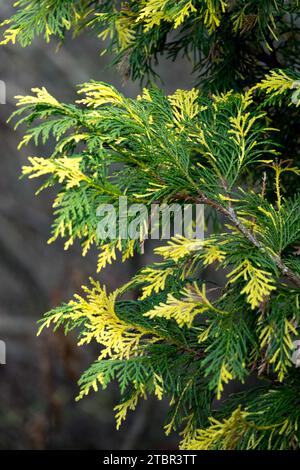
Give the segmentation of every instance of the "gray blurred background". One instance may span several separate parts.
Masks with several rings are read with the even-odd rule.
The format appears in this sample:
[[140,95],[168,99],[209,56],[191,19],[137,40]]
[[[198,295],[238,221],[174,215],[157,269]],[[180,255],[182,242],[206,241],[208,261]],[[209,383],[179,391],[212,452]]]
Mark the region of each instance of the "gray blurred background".
[[[44,312],[70,298],[90,276],[98,278],[112,290],[129,278],[145,260],[138,258],[122,266],[114,264],[100,276],[96,276],[96,255],[92,252],[83,259],[78,245],[65,252],[62,243],[47,245],[51,227],[51,207],[53,196],[50,191],[42,193],[38,198],[34,195],[37,185],[33,180],[19,179],[22,167],[28,156],[43,155],[44,150],[29,146],[19,153],[17,146],[22,134],[21,128],[17,133],[6,121],[15,108],[14,95],[30,94],[30,88],[44,86],[61,101],[72,102],[76,97],[76,85],[91,79],[105,81],[118,87],[126,96],[135,97],[140,91],[139,84],[125,83],[117,70],[108,67],[111,57],[99,55],[103,44],[94,36],[87,33],[73,40],[70,36],[61,47],[54,39],[49,45],[37,39],[31,47],[22,50],[19,46],[0,47],[0,79],[7,84],[7,104],[0,107],[1,141],[0,200],[0,340],[5,340],[7,347],[7,365],[0,365],[0,449],[169,449],[176,448],[178,441],[176,436],[165,437],[162,429],[166,404],[153,399],[146,401],[131,415],[120,431],[116,431],[112,408],[117,403],[119,395],[117,390],[113,388],[94,394],[78,403],[74,400],[78,392],[77,380],[89,364],[97,358],[97,349],[93,346],[78,349],[74,337],[48,331],[37,339],[37,321]],[[162,61],[157,68],[164,82],[161,86],[170,94],[177,88],[188,88],[192,86],[190,67],[186,62],[178,60],[175,65]],[[0,20],[10,16],[13,2],[0,0]]]

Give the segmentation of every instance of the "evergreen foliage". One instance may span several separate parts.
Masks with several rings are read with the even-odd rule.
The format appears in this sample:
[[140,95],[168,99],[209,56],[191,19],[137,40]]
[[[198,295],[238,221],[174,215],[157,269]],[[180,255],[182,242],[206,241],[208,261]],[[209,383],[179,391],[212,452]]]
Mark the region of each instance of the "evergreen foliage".
[[[117,381],[122,398],[116,409],[117,428],[140,400],[153,393],[159,400],[166,396],[170,403],[165,429],[168,434],[173,430],[181,434],[181,449],[298,449],[300,440],[298,403],[300,395],[299,357],[296,342],[299,337],[300,251],[299,139],[298,134],[300,95],[298,1],[215,1],[161,0],[118,2],[112,1],[20,0],[4,34],[3,44],[16,41],[27,47],[36,35],[63,37],[70,30],[94,29],[101,38],[110,38],[109,46],[127,76],[140,79],[155,74],[153,65],[161,52],[173,59],[183,53],[194,62],[198,85],[192,90],[178,90],[168,97],[154,85],[144,89],[138,99],[130,99],[108,84],[91,81],[78,87],[79,99],[74,105],[61,103],[43,88],[33,90],[30,96],[18,97],[18,109],[11,118],[29,126],[20,145],[45,143],[52,137],[56,143],[50,157],[31,156],[22,173],[30,178],[43,177],[42,189],[54,186],[57,190],[51,242],[62,236],[68,249],[78,238],[84,254],[95,244],[99,250],[98,271],[114,261],[119,251],[124,262],[136,253],[142,253],[144,240],[123,240],[119,233],[114,242],[97,238],[97,208],[102,201],[118,207],[119,197],[125,194],[135,204],[202,202],[218,219],[214,233],[206,236],[204,241],[178,237],[155,249],[161,260],[141,270],[130,282],[111,293],[94,280],[69,302],[47,313],[41,321],[40,331],[51,326],[77,331],[80,344],[99,343],[99,357],[80,379],[79,398]],[[260,385],[216,404],[224,394],[225,385],[234,380],[244,382],[250,374],[260,378]],[[202,275],[207,266],[223,272],[224,284],[216,286]],[[140,292],[138,300],[124,300],[124,293],[134,289]]]

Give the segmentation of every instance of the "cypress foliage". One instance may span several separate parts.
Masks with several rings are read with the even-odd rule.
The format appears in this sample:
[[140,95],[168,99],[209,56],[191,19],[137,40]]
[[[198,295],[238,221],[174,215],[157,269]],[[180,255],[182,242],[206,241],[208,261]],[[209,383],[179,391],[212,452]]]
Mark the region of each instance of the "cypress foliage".
[[[40,322],[40,332],[49,326],[77,331],[80,344],[99,343],[99,357],[79,380],[79,399],[115,381],[119,384],[121,399],[115,409],[118,428],[139,400],[150,394],[170,399],[165,428],[167,434],[174,430],[181,434],[181,449],[298,449],[300,436],[299,421],[300,378],[299,323],[300,271],[299,250],[300,240],[299,151],[300,54],[299,1],[253,0],[181,0],[118,1],[20,0],[12,17],[6,21],[2,44],[18,42],[27,47],[38,34],[48,40],[54,35],[63,38],[69,30],[77,34],[89,28],[102,39],[109,39],[108,50],[114,52],[114,62],[125,76],[145,81],[147,86],[137,99],[130,99],[108,84],[92,81],[79,86],[79,100],[73,104],[61,103],[43,88],[31,90],[33,95],[18,97],[18,108],[11,119],[28,126],[20,145],[46,143],[51,136],[56,141],[50,158],[30,157],[22,173],[30,178],[43,177],[42,189],[54,186],[57,190],[51,242],[62,236],[68,249],[77,238],[81,242],[84,254],[95,244],[99,250],[98,271],[114,261],[119,251],[124,262],[135,253],[141,253],[144,240],[125,240],[118,234],[115,241],[97,238],[97,208],[101,202],[118,207],[119,197],[125,194],[131,202],[181,204],[188,202],[203,203],[217,220],[214,232],[202,241],[178,237],[155,249],[161,260],[144,268],[127,284],[112,292],[94,280],[70,301],[46,314]],[[155,77],[154,64],[162,53],[173,60],[182,55],[187,56],[194,64],[195,89],[179,90],[169,97],[148,82]],[[217,405],[227,384],[233,380],[244,382],[251,373],[260,378],[260,385],[246,392],[234,394]],[[200,274],[208,266],[223,273],[223,285],[214,286]],[[124,293],[136,288],[141,293],[136,301],[124,300]]]

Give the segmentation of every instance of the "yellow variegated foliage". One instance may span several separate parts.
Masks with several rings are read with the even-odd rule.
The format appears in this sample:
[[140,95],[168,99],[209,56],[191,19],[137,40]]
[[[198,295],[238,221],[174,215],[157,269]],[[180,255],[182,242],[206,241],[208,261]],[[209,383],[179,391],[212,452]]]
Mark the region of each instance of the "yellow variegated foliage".
[[206,9],[203,15],[204,22],[208,29],[211,34],[214,30],[216,30],[220,25],[222,16],[226,11],[228,4],[226,1],[222,0],[217,1],[213,0],[203,0],[206,5]]
[[99,284],[95,282],[92,290],[85,287],[84,290],[87,295],[87,300],[76,294],[75,300],[70,302],[72,309],[72,319],[76,320],[82,317],[87,318],[86,329],[78,345],[89,344],[93,339],[104,347],[99,357],[101,359],[106,357],[122,359],[131,357],[137,354],[142,338],[150,332],[140,327],[135,327],[120,319],[116,314],[114,306],[116,297],[118,293],[117,291],[108,295],[105,288],[101,288]]
[[288,90],[293,88],[293,84],[295,80],[289,76],[282,70],[273,70],[265,76],[265,78],[254,87],[253,90],[257,89],[262,90],[268,94],[275,96],[283,94]]
[[[289,368],[292,364],[291,358],[294,347],[293,341],[298,335],[297,329],[295,328],[296,320],[290,321],[286,318],[282,322],[283,333],[278,331],[278,328],[273,322],[261,328],[259,337],[261,350],[268,349],[276,340],[279,334],[283,338],[283,342],[277,343],[277,346],[273,354],[268,360],[270,364],[274,364],[274,370],[276,373],[280,382],[284,380]],[[259,323],[262,323],[264,319],[262,314],[259,319]]]
[[[300,174],[300,168],[296,167],[289,166],[286,164],[291,162],[281,162],[275,161],[277,162],[267,163],[265,165],[274,170],[275,174],[275,187],[277,199],[277,205],[278,209],[281,209],[282,203],[282,194],[281,174],[289,172],[299,176]],[[258,208],[268,216],[272,221],[274,225],[274,228],[276,228],[276,222],[273,217],[272,213],[261,207]],[[279,217],[283,219],[283,217],[279,212]]]
[[224,385],[228,384],[234,378],[231,372],[230,372],[228,364],[227,365],[224,361],[221,366],[217,385],[216,390],[216,396],[217,400],[221,400],[222,393],[224,390]]
[[142,7],[138,16],[137,21],[141,22],[145,25],[143,30],[148,31],[154,26],[159,25],[163,21],[172,21],[172,19],[166,14],[165,10],[168,0],[153,0],[147,1],[143,0]]
[[128,259],[134,256],[134,252],[135,240],[127,240],[126,243],[126,245],[122,252],[122,262],[124,262]]
[[105,244],[101,246],[101,251],[98,257],[97,272],[99,272],[103,269],[109,264],[116,260],[116,249],[121,250],[121,239],[114,241]]
[[244,442],[244,447],[248,450],[259,449],[259,445],[265,431],[269,431],[270,435],[268,445],[268,450],[272,450],[272,439],[285,434],[288,435],[293,429],[297,430],[297,423],[291,422],[288,418],[276,423],[268,425],[258,425],[254,423],[255,413],[244,410],[239,405],[228,418],[221,421],[211,417],[209,418],[210,426],[206,428],[196,430],[190,429],[183,433],[183,439],[180,444],[180,450],[238,450],[242,440],[246,440],[246,445]]
[[[239,109],[237,116],[229,118],[233,128],[229,129],[229,133],[236,144],[240,149],[239,160],[240,166],[244,161],[245,157],[246,145],[246,140],[248,135],[252,130],[253,126],[257,120],[261,118],[261,115],[251,117],[251,113],[245,111],[250,102],[249,98],[245,98],[242,105]],[[254,141],[251,146],[249,150],[253,150],[258,143]]]
[[[189,388],[191,387],[193,380],[191,379],[186,382],[186,383],[185,387],[183,389],[177,402],[177,407],[176,405],[175,409],[172,414],[171,420],[164,426],[165,434],[168,435],[175,429],[175,421],[177,416],[181,401],[184,396]],[[170,403],[170,405],[175,405],[176,401],[174,396],[172,396]]]
[[[8,28],[4,33],[4,38],[0,43],[1,47],[2,45],[6,45],[10,43],[13,44],[15,44],[21,31],[21,28]],[[3,21],[0,26],[10,25],[10,21],[8,20]]]
[[133,392],[130,398],[126,401],[116,406],[115,405],[114,411],[116,412],[115,416],[116,420],[116,426],[117,430],[119,429],[122,423],[126,418],[129,410],[133,411],[135,410],[139,400],[141,397],[145,399],[147,398],[145,388],[146,387],[141,384],[140,383],[137,389]]
[[188,239],[182,236],[176,236],[165,246],[159,247],[155,249],[155,253],[161,256],[166,260],[170,259],[176,262],[188,256],[195,256],[195,252],[199,252],[199,259],[202,259],[204,265],[209,265],[215,262],[222,262],[226,256],[226,252],[224,248],[225,242],[219,243],[212,239],[203,240],[199,239]]
[[165,289],[166,282],[168,277],[173,274],[174,271],[173,268],[156,269],[154,268],[148,267],[143,269],[139,275],[135,277],[135,281],[146,283],[146,284],[142,289],[142,293],[141,300],[142,300],[150,296],[153,292],[157,293]]
[[122,253],[122,262],[124,262],[128,259],[134,256],[134,248],[135,240],[126,240],[126,245],[123,249],[121,239],[119,239],[105,244],[100,247],[100,254],[98,255],[97,272],[99,272],[114,261],[116,260],[117,254],[117,250]]
[[[118,16],[115,17],[113,22],[109,24],[107,28],[103,29],[99,35],[97,36],[104,41],[108,39],[108,38],[112,39],[116,33],[118,40],[118,46],[113,49],[117,51],[121,51],[131,46],[134,42],[136,35],[134,27],[136,26],[136,14],[126,6],[122,9]],[[104,13],[96,13],[94,17],[104,19],[107,15]],[[106,52],[105,48],[101,55]]]
[[[91,279],[92,288],[83,286],[83,290],[86,295],[86,299],[76,293],[73,299],[68,304],[72,313],[67,313],[63,312],[60,316],[55,314],[45,322],[39,332],[44,328],[57,323],[63,315],[64,320],[69,320],[75,322],[81,319],[85,321],[85,329],[78,344],[81,345],[88,344],[93,340],[100,344],[102,348],[99,359],[109,357],[115,359],[127,359],[138,354],[142,341],[146,335],[148,341],[157,342],[161,337],[153,335],[153,332],[146,329],[139,325],[133,325],[119,318],[115,311],[115,301],[119,292],[118,290],[108,295],[105,287],[101,287],[99,283]],[[148,338],[151,333],[152,339]]]
[[23,106],[38,104],[44,103],[59,108],[63,108],[63,105],[56,100],[46,89],[45,87],[41,88],[32,88],[31,91],[37,96],[26,95],[28,96],[16,96],[15,98],[17,101],[16,106],[22,107]]
[[197,11],[193,4],[194,3],[190,0],[186,2],[180,10],[178,14],[174,17],[174,29],[178,28],[185,20],[190,14]]
[[197,429],[195,429],[194,423],[195,417],[195,413],[191,413],[186,419],[186,423],[181,433],[180,434],[182,438],[181,444],[190,442],[190,441],[194,440],[197,436]]
[[100,373],[93,378],[93,380],[89,381],[85,386],[81,388],[80,392],[76,398],[74,399],[77,401],[81,400],[82,398],[86,396],[93,390],[94,392],[98,392],[99,388],[99,384],[104,390],[106,387],[106,385],[103,379],[103,375]]
[[[170,8],[168,5],[168,0],[153,0],[147,1],[143,0],[141,9],[138,17],[136,21],[143,24],[145,33],[155,26],[159,26],[163,21],[172,23],[175,30],[191,15],[197,13],[197,9],[193,4],[192,0],[179,1],[175,8]],[[198,9],[198,18],[202,19],[208,30],[211,34],[220,24],[222,15],[224,14],[227,8],[227,3],[223,0],[203,0],[203,8],[199,11]]]
[[154,393],[156,397],[160,400],[163,398],[164,382],[164,381],[160,374],[154,373],[153,377]]
[[30,178],[37,178],[44,175],[52,175],[56,177],[60,183],[66,182],[66,188],[69,189],[80,185],[81,181],[89,181],[88,177],[82,173],[80,166],[82,161],[82,157],[75,157],[71,158],[67,157],[63,157],[54,159],[50,159],[35,157],[29,157],[28,159],[32,166],[22,166],[22,173]]
[[206,241],[204,245],[204,247],[203,254],[200,256],[202,257],[204,266],[209,265],[215,262],[220,262],[220,263],[225,259],[226,255],[225,251],[218,245],[216,243],[214,244],[210,244],[210,243]]
[[272,291],[276,290],[272,277],[270,273],[264,270],[255,267],[248,259],[244,261],[226,276],[230,278],[229,283],[233,283],[242,278],[246,283],[245,287],[242,289],[241,294],[246,294],[248,303],[250,304],[252,309],[257,307],[269,296]]
[[[61,218],[55,225],[53,229],[52,236],[49,238],[47,243],[50,244],[56,241],[59,237],[66,238],[64,245],[65,250],[69,249],[73,244],[76,237],[84,240],[82,243],[82,254],[84,257],[92,245],[92,244],[96,242],[96,231],[91,231],[87,223],[79,227],[78,226],[74,227],[74,224],[71,219],[66,220],[65,218]],[[53,204],[53,209],[59,208],[63,202],[64,196],[65,196],[64,192],[60,192],[56,197]]]
[[193,89],[189,91],[183,90],[178,89],[173,95],[169,95],[168,99],[172,106],[173,114],[175,123],[179,130],[184,129],[184,124],[181,122],[188,118],[189,119],[193,119],[199,112],[200,108],[198,102],[199,90]]
[[183,450],[212,450],[216,449],[229,450],[234,450],[243,434],[251,425],[247,420],[249,413],[242,411],[239,406],[232,414],[229,418],[222,421],[219,421],[213,418],[210,418],[210,426],[205,429],[200,429],[195,432],[194,431],[192,437],[188,432],[184,437],[183,441],[181,442],[180,447]]
[[[300,363],[299,316],[299,199],[293,187],[300,170],[290,159],[297,155],[297,139],[292,137],[298,112],[293,108],[290,121],[281,117],[279,107],[284,104],[300,106],[300,76],[294,59],[299,56],[297,8],[299,2],[204,0],[81,1],[77,0],[17,0],[12,18],[2,24],[7,27],[1,44],[18,43],[25,47],[41,34],[48,42],[53,34],[63,40],[66,31],[92,28],[105,43],[105,50],[117,54],[114,61],[126,77],[141,81],[156,78],[155,66],[160,54],[172,60],[181,55],[191,62],[198,77],[198,86],[189,91],[180,89],[168,97],[158,88],[145,89],[136,100],[126,97],[111,85],[93,81],[80,85],[78,101],[70,105],[61,103],[44,88],[32,88],[32,96],[17,97],[19,108],[13,115],[18,125],[27,124],[28,128],[19,147],[54,140],[54,150],[49,158],[30,157],[22,173],[30,178],[46,177],[40,189],[59,186],[54,204],[54,222],[50,242],[63,236],[66,250],[76,239],[81,241],[84,256],[94,243],[101,251],[98,257],[98,272],[120,257],[123,261],[143,250],[148,234],[149,216],[145,217],[136,240],[125,239],[120,229],[115,239],[101,239],[97,228],[99,204],[110,203],[113,209],[124,195],[134,204],[143,202],[147,211],[151,203],[168,208],[175,226],[174,206],[201,202],[207,206],[207,232],[217,229],[208,239],[194,239],[178,236],[153,251],[164,259],[147,267],[113,293],[95,281],[67,303],[46,313],[39,332],[51,326],[78,331],[79,345],[96,343],[99,357],[78,382],[81,388],[78,399],[115,381],[122,395],[121,403],[115,407],[117,429],[141,399],[153,393],[159,401],[165,395],[170,399],[169,418],[165,428],[166,434],[183,429],[181,448],[191,450],[276,448],[299,448],[299,411],[296,407],[300,384],[296,369]],[[252,373],[263,378],[262,385],[229,398],[215,407],[215,400],[222,399],[225,386],[232,380],[243,382]],[[214,263],[227,269],[227,284],[203,268]],[[273,130],[283,130],[286,138],[273,138]],[[276,61],[282,61],[283,70],[271,70]],[[164,228],[166,220],[161,217],[157,228]],[[208,290],[202,279],[217,286]],[[260,165],[267,165],[261,181]],[[279,141],[283,157],[280,163],[278,147]],[[223,223],[227,230],[218,231]],[[281,129],[272,129],[272,122]],[[284,49],[289,38],[291,46]]]
[[168,294],[167,303],[161,303],[153,309],[146,313],[145,316],[152,318],[159,317],[167,319],[167,320],[174,319],[181,327],[185,325],[191,326],[193,322],[194,318],[199,312],[197,308],[198,307],[198,303],[187,298],[180,299],[176,299],[172,294]]
[[[62,16],[56,20],[61,23],[60,27],[68,31],[73,27],[76,28],[76,23],[90,12],[84,13],[81,11],[83,6],[79,5],[77,6],[73,1],[71,8],[66,16]],[[25,27],[18,26],[20,27],[12,27],[7,29],[4,33],[4,39],[0,43],[0,45],[5,45],[10,43],[15,44],[17,40],[21,39],[22,43],[22,36]],[[47,9],[49,12],[49,17],[45,18],[45,22],[44,26],[43,35],[46,42],[50,42],[51,36],[56,35],[58,32],[57,22],[53,21],[53,17],[49,18],[52,12],[48,5]],[[1,23],[0,26],[13,25],[13,18],[12,18]],[[33,7],[37,8],[37,5],[27,5],[26,11]],[[16,8],[21,2],[17,1],[13,3]],[[41,26],[43,18],[39,18]]]
[[149,89],[144,87],[142,91],[142,93],[141,95],[137,95],[137,101],[145,100],[151,102],[152,102],[152,99],[150,94]]
[[115,23],[115,27],[118,37],[120,48],[120,50],[126,49],[129,46],[134,43],[135,37],[135,31],[133,27],[135,21],[136,15],[128,8],[124,8],[121,15],[116,19]]
[[101,82],[89,82],[84,85],[78,92],[80,94],[85,94],[86,98],[77,101],[78,103],[82,103],[88,107],[97,108],[104,104],[108,104],[119,105],[124,103],[123,96],[112,86],[110,86]]

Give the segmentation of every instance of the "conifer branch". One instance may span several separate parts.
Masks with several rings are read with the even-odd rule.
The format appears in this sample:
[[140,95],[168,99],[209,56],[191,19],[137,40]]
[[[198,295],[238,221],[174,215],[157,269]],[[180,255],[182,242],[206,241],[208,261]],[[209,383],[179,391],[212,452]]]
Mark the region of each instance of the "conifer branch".
[[287,278],[291,282],[298,288],[300,288],[300,277],[295,273],[281,260],[280,256],[270,253],[257,239],[254,235],[239,219],[234,210],[232,206],[226,208],[217,202],[208,198],[202,193],[200,193],[200,197],[195,200],[199,203],[205,204],[215,209],[220,213],[226,216],[231,222],[244,236],[250,243],[261,251],[269,256],[279,269],[283,276]]
[[[83,296],[75,295],[73,300],[47,313],[41,321],[41,329],[51,326],[78,331],[79,346],[92,342],[99,346],[99,357],[80,378],[80,398],[115,381],[121,393],[121,403],[115,408],[117,428],[139,401],[150,394],[169,399],[170,421],[164,430],[182,432],[182,449],[300,449],[300,408],[296,406],[300,395],[300,329],[300,264],[298,247],[300,236],[300,196],[296,190],[300,169],[288,156],[299,156],[300,63],[299,0],[284,1],[158,0],[121,2],[80,0],[21,0],[15,3],[12,17],[4,22],[3,45],[18,43],[26,48],[37,35],[49,42],[54,35],[62,40],[69,31],[79,35],[85,28],[93,30],[98,40],[105,40],[105,50],[115,53],[114,61],[127,77],[140,80],[156,77],[153,65],[162,53],[174,60],[183,53],[193,64],[200,87],[176,92],[168,97],[157,87],[147,88],[135,99],[127,98],[109,84],[91,81],[81,86],[82,99],[71,105],[61,103],[44,88],[32,90],[33,96],[18,97],[17,125],[29,125],[20,146],[44,144],[53,136],[55,143],[51,157],[30,157],[22,173],[30,178],[44,177],[41,189],[55,186],[54,219],[51,242],[62,236],[66,249],[79,239],[85,255],[92,246],[99,248],[98,271],[115,261],[119,252],[123,261],[143,251],[144,227],[136,239],[122,237],[118,226],[115,236],[98,237],[99,206],[110,204],[108,223],[114,225],[110,215],[120,216],[119,198],[126,195],[129,202],[145,204],[147,211],[153,202],[159,205],[176,201],[206,204],[226,218],[231,229],[223,232],[217,222],[214,232],[203,240],[177,236],[153,251],[162,259],[144,268],[128,283],[113,293],[93,281]],[[225,384],[233,380],[243,381],[254,371],[268,379],[267,387],[258,387],[241,394],[234,393],[216,409],[212,407],[213,399],[222,397]],[[224,290],[207,289],[205,279],[199,279],[199,268],[208,266],[230,268]],[[130,301],[116,299],[132,288],[141,289],[140,298]],[[261,193],[257,191],[262,163],[266,166]],[[245,187],[233,198],[233,188]]]

